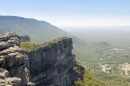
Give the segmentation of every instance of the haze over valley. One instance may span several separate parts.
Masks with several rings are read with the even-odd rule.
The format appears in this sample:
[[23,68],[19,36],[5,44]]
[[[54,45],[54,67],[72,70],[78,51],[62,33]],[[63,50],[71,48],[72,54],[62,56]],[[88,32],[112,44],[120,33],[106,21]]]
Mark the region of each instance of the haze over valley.
[[6,85],[15,86],[130,86],[130,14],[130,0],[45,0],[9,0],[2,0],[0,4],[0,86],[8,86]]

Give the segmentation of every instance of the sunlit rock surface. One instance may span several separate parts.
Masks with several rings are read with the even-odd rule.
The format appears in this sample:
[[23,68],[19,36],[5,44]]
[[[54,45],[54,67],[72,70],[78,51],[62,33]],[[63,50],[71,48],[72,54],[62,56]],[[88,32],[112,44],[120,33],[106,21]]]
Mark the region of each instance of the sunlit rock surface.
[[22,49],[20,47],[20,43],[19,36],[14,33],[9,33],[11,32],[0,35],[0,86],[23,86],[27,85],[28,81],[28,69],[26,68],[26,64],[28,64],[27,61],[28,63],[28,59],[26,55]]

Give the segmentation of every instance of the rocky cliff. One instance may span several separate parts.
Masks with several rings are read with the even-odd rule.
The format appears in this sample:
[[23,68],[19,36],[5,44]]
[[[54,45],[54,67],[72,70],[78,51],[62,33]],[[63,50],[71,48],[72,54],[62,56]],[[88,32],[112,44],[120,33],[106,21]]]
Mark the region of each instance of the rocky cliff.
[[72,86],[75,80],[80,79],[81,79],[84,71],[84,68],[76,65],[75,57],[72,53],[72,39],[70,38],[65,38],[67,37],[63,38],[62,38],[46,43],[43,45],[39,47],[34,49],[35,50],[30,51],[27,53],[29,60],[30,79],[33,82],[37,85],[40,86],[40,85],[43,86]]
[[23,86],[27,85],[28,81],[28,69],[26,68],[26,64],[28,64],[28,59],[26,55],[22,49],[20,47],[20,43],[19,36],[14,33],[8,33],[0,35],[0,86]]
[[70,38],[66,38],[66,37],[51,41],[41,44],[40,45],[28,50],[22,50],[20,47],[20,37],[17,35],[13,33],[5,33],[7,34],[0,35],[0,86],[8,86],[6,85],[15,86],[25,86],[28,84],[29,80],[35,84],[31,84],[37,86],[72,86],[75,80],[79,79],[83,79],[82,78],[84,72],[84,68],[83,67],[78,65],[75,59],[75,55],[72,54],[72,50],[73,48],[72,44],[72,39]]

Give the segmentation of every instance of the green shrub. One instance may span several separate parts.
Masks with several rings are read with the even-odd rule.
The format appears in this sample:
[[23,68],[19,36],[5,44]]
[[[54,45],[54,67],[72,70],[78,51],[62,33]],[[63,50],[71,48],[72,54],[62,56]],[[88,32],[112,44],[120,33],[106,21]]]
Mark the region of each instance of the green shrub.
[[34,49],[40,46],[42,44],[31,42],[22,42],[21,44],[21,48],[22,48],[29,51]]
[[85,71],[84,75],[83,76],[83,80],[79,80],[74,82],[74,86],[106,86],[104,82],[101,80],[97,78],[96,77],[93,73],[89,71]]
[[64,40],[66,38],[64,37],[60,37],[62,38],[53,39],[55,40],[50,40],[47,42],[42,43],[28,42],[22,42],[21,44],[21,48],[26,49],[24,50],[30,51],[37,48],[41,46],[45,46],[52,47],[50,46],[58,41]]

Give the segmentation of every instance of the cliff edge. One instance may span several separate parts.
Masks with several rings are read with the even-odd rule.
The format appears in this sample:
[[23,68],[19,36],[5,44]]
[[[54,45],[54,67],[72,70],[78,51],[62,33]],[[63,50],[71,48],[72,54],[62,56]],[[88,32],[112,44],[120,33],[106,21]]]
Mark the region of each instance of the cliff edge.
[[39,85],[44,86],[71,86],[73,85],[75,80],[79,79],[83,79],[82,78],[84,72],[84,68],[83,67],[78,65],[75,59],[75,55],[72,54],[73,44],[72,40],[71,38],[63,37],[61,38],[47,42],[36,48],[36,47],[30,51],[27,52],[28,58],[29,58],[29,62],[30,78],[31,82],[33,82],[36,84],[34,85],[41,86]]
[[[26,86],[30,84],[29,81],[34,83],[33,85],[31,82],[31,86],[71,86],[73,85],[75,80],[78,80],[83,78],[84,69],[83,67],[78,65],[75,59],[75,55],[72,54],[73,44],[72,39],[70,38],[65,37],[46,42],[37,46],[32,47],[34,48],[29,49],[22,47],[23,49],[20,48],[20,37],[14,33],[8,33],[0,35],[0,86]],[[28,44],[26,43],[25,43],[26,45]]]

